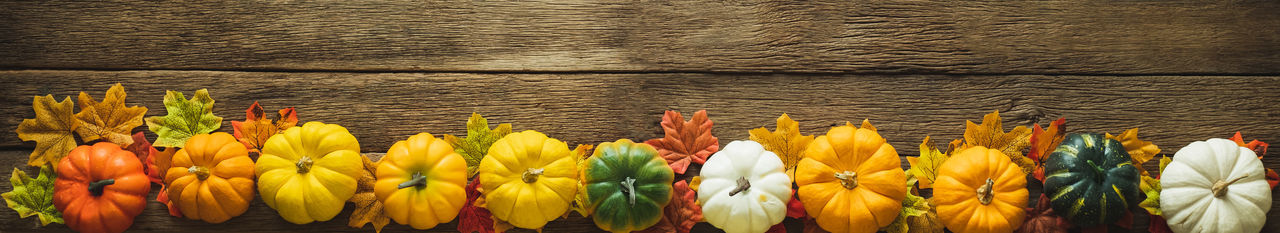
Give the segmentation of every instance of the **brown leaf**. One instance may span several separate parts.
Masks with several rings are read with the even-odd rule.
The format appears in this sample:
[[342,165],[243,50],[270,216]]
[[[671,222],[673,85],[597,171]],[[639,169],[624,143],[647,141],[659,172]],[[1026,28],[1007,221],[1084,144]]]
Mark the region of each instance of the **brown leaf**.
[[117,83],[107,91],[102,102],[97,102],[88,93],[80,92],[78,98],[81,111],[74,116],[82,123],[75,131],[79,134],[82,140],[87,142],[100,139],[117,144],[124,147],[134,143],[130,133],[133,129],[143,124],[143,117],[148,109],[140,106],[126,107],[124,101],[126,94],[121,84]]
[[1067,233],[1067,230],[1070,225],[1065,219],[1055,214],[1051,207],[1050,200],[1046,195],[1042,194],[1035,208],[1027,208],[1027,217],[1025,221],[1016,231],[1018,233]]
[[1017,126],[1008,132],[1004,132],[1002,126],[1002,121],[997,110],[985,116],[981,125],[966,120],[966,129],[964,135],[964,144],[961,149],[976,146],[981,146],[993,149],[999,150],[1021,167],[1024,174],[1029,174],[1033,173],[1035,165],[1032,160],[1022,155],[1022,150],[1026,149],[1029,145],[1029,139],[1031,135],[1031,130],[1024,126]]
[[358,180],[356,193],[349,201],[354,203],[355,207],[349,219],[348,226],[354,228],[361,228],[367,224],[372,223],[376,232],[380,232],[385,225],[389,224],[390,220],[383,210],[383,204],[377,200],[376,196],[373,191],[374,184],[376,180],[374,173],[376,170],[377,164],[367,157],[362,156],[364,170],[361,176]]
[[661,125],[665,133],[664,138],[647,140],[646,143],[656,148],[661,156],[668,161],[669,165],[676,174],[683,174],[692,163],[703,164],[708,157],[719,150],[719,140],[711,134],[713,123],[708,117],[705,110],[700,110],[694,114],[690,120],[686,122],[679,112],[666,110]]

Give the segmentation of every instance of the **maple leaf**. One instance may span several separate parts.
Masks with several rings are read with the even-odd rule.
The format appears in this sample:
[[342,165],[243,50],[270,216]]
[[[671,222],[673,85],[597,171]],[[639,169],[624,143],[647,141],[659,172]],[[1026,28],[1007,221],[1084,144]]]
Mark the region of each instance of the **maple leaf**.
[[480,114],[472,113],[466,124],[467,134],[465,139],[461,139],[455,136],[446,134],[444,136],[444,140],[452,145],[456,152],[464,157],[464,159],[467,163],[467,170],[468,178],[477,175],[477,168],[480,162],[487,153],[488,149],[493,143],[512,132],[512,128],[510,124],[500,124],[491,130],[488,126],[487,119],[483,118]]
[[97,102],[88,93],[80,92],[78,98],[81,111],[74,116],[82,123],[75,130],[80,136],[82,140],[87,142],[102,139],[119,145],[123,147],[134,143],[130,133],[133,129],[143,124],[143,117],[147,111],[147,108],[139,106],[125,107],[125,100],[126,94],[122,85],[118,83],[107,90],[102,102]]
[[29,157],[27,165],[39,167],[50,163],[55,164],[69,153],[77,144],[72,132],[80,126],[80,121],[76,120],[72,114],[74,105],[68,96],[57,103],[51,94],[44,96],[35,96],[32,103],[36,118],[32,119],[25,119],[18,125],[16,132],[22,141],[36,141],[36,146]]
[[1147,176],[1141,176],[1140,189],[1146,196],[1146,198],[1140,202],[1139,207],[1143,208],[1151,215],[1163,216],[1160,207],[1160,197],[1161,187],[1160,180]]
[[966,121],[966,129],[964,135],[964,143],[961,149],[976,146],[981,146],[993,149],[999,150],[1011,159],[1011,161],[1021,167],[1024,174],[1030,174],[1034,172],[1035,164],[1031,159],[1022,155],[1022,150],[1026,149],[1029,145],[1029,139],[1031,135],[1031,130],[1024,126],[1018,126],[1006,133],[1003,131],[1002,122],[997,110],[992,113],[985,115],[981,125],[973,123],[972,121]]
[[1132,128],[1118,135],[1106,134],[1106,138],[1116,140],[1121,142],[1132,158],[1132,162],[1139,171],[1141,175],[1147,175],[1150,173],[1140,165],[1150,160],[1161,151],[1157,146],[1150,142],[1141,140],[1137,137],[1138,128]]
[[[577,168],[579,180],[577,184],[578,193],[577,191],[573,201],[571,204],[571,209],[584,217],[590,216],[592,214],[592,210],[589,206],[589,200],[588,193],[586,190],[585,178],[582,178],[585,174],[587,164],[586,161],[592,154],[593,145],[580,144],[571,153],[576,159]],[[566,212],[566,217],[570,213]]]
[[1065,125],[1065,118],[1060,118],[1051,122],[1048,128],[1043,128],[1039,125],[1035,125],[1029,138],[1030,150],[1027,157],[1033,161],[1035,166],[1032,176],[1043,183],[1045,176],[1044,167],[1044,162],[1053,151],[1060,145],[1066,134]]
[[149,129],[158,136],[153,145],[160,147],[182,147],[188,138],[194,135],[213,132],[221,127],[222,118],[213,115],[212,110],[215,102],[210,96],[207,89],[201,89],[195,92],[191,99],[186,99],[181,92],[173,91],[167,91],[164,101],[167,116],[158,116],[148,117],[145,121]]
[[143,169],[152,183],[164,185],[162,170],[153,167],[153,162],[149,162],[154,159],[150,155],[159,153],[146,138],[144,132],[138,132],[133,134],[131,140],[134,142],[123,148],[133,153],[144,163]]
[[466,188],[467,201],[459,213],[459,222],[456,230],[462,233],[495,233],[494,224],[491,212],[487,209],[476,206],[475,202],[482,196],[480,190],[480,180],[477,176]]
[[1039,198],[1038,202],[1034,208],[1027,208],[1027,217],[1025,221],[1015,232],[1020,233],[1066,233],[1070,225],[1065,219],[1057,215],[1051,207],[1050,200],[1044,193]]
[[[171,166],[171,160],[173,155],[177,152],[177,148],[167,147],[162,151],[158,151],[152,146],[144,165],[146,171],[148,171],[148,179],[161,185],[156,201],[163,203],[166,207],[170,215],[181,218],[183,216],[176,203],[169,198],[167,190],[167,185],[163,183],[163,177],[165,173]],[[145,136],[140,140],[145,142]],[[139,132],[136,136],[143,133]],[[150,145],[148,141],[148,148]]]
[[62,216],[53,203],[54,182],[57,175],[51,165],[41,166],[38,176],[35,178],[30,177],[23,171],[14,167],[10,180],[10,185],[14,189],[0,195],[5,201],[8,207],[16,211],[21,219],[36,215],[43,227],[51,223],[64,223]]
[[902,203],[902,207],[896,219],[890,224],[880,229],[880,230],[891,233],[921,232],[919,231],[911,231],[910,228],[936,228],[933,232],[942,232],[941,229],[935,226],[921,225],[921,223],[926,223],[930,221],[913,221],[912,217],[922,217],[932,209],[925,198],[908,193]]
[[1147,230],[1151,233],[1174,233],[1169,227],[1165,219],[1161,216],[1149,216],[1149,222]]
[[919,182],[919,188],[924,189],[931,188],[931,185],[937,175],[937,170],[949,157],[938,150],[931,142],[928,135],[920,145],[920,156],[916,157],[906,157],[911,167],[907,172],[915,176]]
[[776,121],[775,131],[771,132],[764,127],[753,129],[749,131],[749,139],[760,143],[767,150],[777,155],[783,163],[786,174],[794,180],[795,169],[798,163],[803,157],[803,152],[814,139],[814,135],[802,135],[799,130],[798,122],[791,119],[785,112]]
[[[1233,137],[1229,140],[1235,141],[1238,145],[1253,150],[1257,154],[1259,159],[1262,159],[1270,145],[1255,139],[1247,143],[1244,142],[1241,132],[1237,131]],[[1280,174],[1278,174],[1271,168],[1265,168],[1265,178],[1273,190],[1280,184]]]
[[661,125],[665,134],[663,138],[647,140],[645,143],[655,147],[673,170],[677,174],[683,174],[692,163],[703,164],[708,157],[719,150],[719,140],[711,134],[713,123],[708,117],[705,110],[701,110],[695,113],[687,123],[679,112],[669,110],[665,112]]
[[793,218],[803,218],[808,216],[803,206],[803,202],[802,204],[795,195],[796,191],[793,188],[791,198],[787,204],[787,209],[786,216]]
[[277,121],[273,121],[265,117],[264,110],[256,100],[246,111],[246,119],[244,122],[238,121],[231,121],[233,128],[234,137],[246,147],[256,160],[256,154],[258,154],[268,138],[286,129],[296,126],[298,121],[295,109],[291,107],[279,110]]
[[372,223],[376,232],[380,232],[390,221],[390,219],[383,210],[383,204],[377,200],[376,196],[373,190],[376,179],[374,172],[377,168],[377,163],[365,156],[361,156],[364,169],[360,178],[358,179],[356,192],[348,201],[353,202],[355,207],[349,219],[348,226],[354,228],[362,228],[364,225]]
[[700,206],[695,203],[696,198],[696,193],[691,189],[686,181],[681,180],[673,184],[673,195],[671,200],[668,205],[664,207],[662,219],[655,225],[646,229],[636,232],[645,233],[668,233],[672,232],[679,233],[688,233],[697,222],[703,221],[703,217]]

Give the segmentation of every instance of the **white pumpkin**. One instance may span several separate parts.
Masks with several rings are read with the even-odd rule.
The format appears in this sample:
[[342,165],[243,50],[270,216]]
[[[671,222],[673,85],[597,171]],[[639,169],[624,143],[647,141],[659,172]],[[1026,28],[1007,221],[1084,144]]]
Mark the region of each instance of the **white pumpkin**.
[[782,162],[775,154],[764,149],[762,145],[753,141],[733,141],[709,158],[703,166],[700,175],[702,180],[698,189],[698,201],[702,206],[704,220],[728,233],[762,233],[784,220],[786,212],[786,203],[790,200],[792,183],[784,171]]
[[1259,232],[1266,221],[1266,214],[1271,206],[1271,191],[1266,179],[1263,165],[1254,152],[1226,139],[1215,138],[1204,141],[1193,142],[1178,151],[1161,175],[1160,207],[1171,229],[1175,232]]

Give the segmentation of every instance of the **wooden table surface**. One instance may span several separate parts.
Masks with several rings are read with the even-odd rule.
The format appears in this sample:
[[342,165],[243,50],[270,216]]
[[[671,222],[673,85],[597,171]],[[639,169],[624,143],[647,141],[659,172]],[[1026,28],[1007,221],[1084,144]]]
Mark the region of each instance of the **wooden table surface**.
[[[217,102],[214,113],[226,119],[220,131],[231,132],[229,120],[242,120],[244,109],[257,100],[268,110],[296,106],[300,119],[345,125],[360,140],[363,152],[384,153],[391,143],[420,132],[459,135],[470,112],[482,113],[493,123],[512,123],[517,130],[534,129],[573,144],[592,144],[624,138],[642,140],[659,137],[662,111],[707,109],[722,143],[746,139],[748,129],[773,126],[775,117],[788,112],[806,134],[822,134],[831,126],[869,118],[901,155],[912,156],[926,134],[941,142],[961,137],[965,120],[980,121],[982,115],[998,109],[1007,126],[1041,124],[1065,116],[1069,132],[1112,132],[1140,126],[1142,138],[1154,142],[1170,155],[1189,142],[1244,132],[1246,137],[1280,144],[1280,2],[1170,1],[1038,1],[1034,2],[886,1],[403,1],[210,1],[176,3],[129,0],[106,2],[56,1],[0,1],[0,169],[36,170],[23,165],[34,143],[20,141],[13,131],[23,118],[32,118],[32,95],[72,96],[82,90],[99,97],[112,83],[123,83],[129,94],[128,103],[149,107],[148,116],[163,115],[162,91],[208,88]],[[219,225],[170,217],[161,204],[151,201],[130,232],[373,232],[345,227],[350,208],[332,221],[302,225],[288,224],[257,199],[246,214]],[[0,232],[66,232],[64,225],[41,227],[35,219],[19,219],[13,210],[0,210]],[[574,216],[548,224],[547,232],[600,232],[590,220]],[[1280,232],[1280,211],[1272,211],[1264,232]],[[1145,213],[1137,211],[1134,232],[1145,232]],[[1265,166],[1280,170],[1280,155],[1264,157]],[[705,233],[720,231],[702,222],[693,231]],[[456,232],[452,222],[429,231]],[[386,230],[397,233],[410,228],[392,223]],[[800,229],[797,221],[788,220],[789,228]],[[5,181],[0,191],[13,189]],[[0,171],[0,181],[11,175]]]

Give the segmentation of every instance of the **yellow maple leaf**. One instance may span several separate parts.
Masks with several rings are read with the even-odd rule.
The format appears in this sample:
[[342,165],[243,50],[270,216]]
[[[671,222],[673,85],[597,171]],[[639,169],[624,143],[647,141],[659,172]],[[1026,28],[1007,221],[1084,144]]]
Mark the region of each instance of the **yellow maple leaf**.
[[814,135],[802,135],[799,130],[798,122],[791,119],[788,115],[784,113],[776,120],[776,126],[773,132],[763,127],[754,129],[749,131],[750,136],[749,139],[760,143],[767,150],[774,153],[782,160],[787,175],[794,179],[794,175],[795,169],[798,163],[803,157],[803,152],[814,139]]
[[377,163],[365,156],[362,156],[363,172],[357,183],[357,191],[348,201],[354,203],[355,208],[349,218],[348,226],[354,228],[361,228],[365,225],[370,223],[374,226],[375,232],[380,232],[382,228],[390,223],[390,218],[385,214],[382,203],[378,201],[374,192],[373,187],[376,180],[374,173],[377,167]]
[[134,143],[131,134],[133,129],[143,124],[143,117],[148,109],[141,106],[125,107],[125,101],[126,93],[122,85],[118,83],[109,88],[101,102],[97,102],[88,94],[81,91],[77,99],[82,110],[74,116],[83,123],[75,130],[80,136],[82,140],[87,142],[100,139],[117,144],[124,147]]
[[926,136],[924,140],[920,145],[920,157],[906,157],[911,167],[907,171],[919,179],[919,188],[924,189],[931,188],[931,184],[937,176],[937,169],[950,157],[944,154],[931,143],[930,137]]
[[1134,165],[1140,172],[1141,175],[1147,175],[1150,173],[1143,168],[1142,164],[1154,158],[1154,156],[1162,150],[1157,146],[1150,142],[1141,140],[1137,137],[1138,128],[1132,128],[1118,135],[1112,135],[1108,133],[1104,136],[1109,139],[1113,139],[1121,142],[1130,155]]
[[961,149],[977,146],[981,146],[993,149],[999,150],[1011,159],[1011,161],[1020,166],[1025,174],[1031,174],[1034,170],[1035,166],[1034,161],[1022,155],[1022,150],[1026,149],[1029,145],[1029,139],[1031,135],[1031,130],[1025,126],[1018,126],[1014,128],[1007,133],[1003,131],[1001,119],[997,110],[992,113],[985,115],[981,125],[973,123],[972,121],[966,121],[966,129],[964,135],[964,143]]
[[80,122],[74,118],[73,111],[74,105],[69,96],[60,101],[56,102],[52,95],[45,96],[35,96],[32,104],[36,117],[32,119],[24,119],[18,126],[16,131],[20,139],[24,141],[36,141],[36,147],[29,156],[28,165],[38,167],[50,163],[55,164],[69,153],[77,144],[72,132],[80,126]]
[[[593,154],[593,145],[580,144],[570,153],[577,159],[576,161],[579,173],[578,191],[575,196],[570,209],[584,217],[590,216],[592,211],[589,207],[589,200],[584,182],[586,179],[582,177],[586,170],[586,160]],[[564,216],[567,217],[568,213],[567,211]]]

